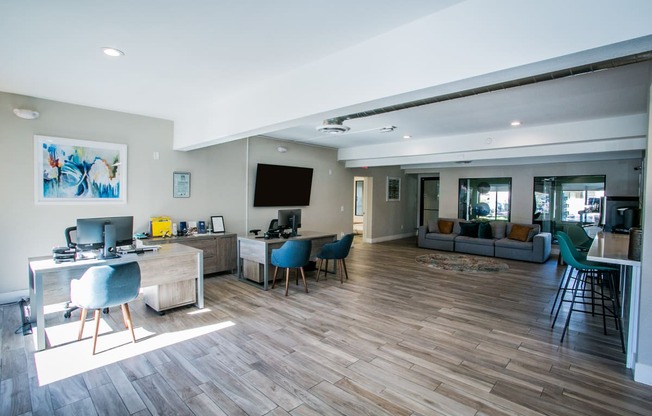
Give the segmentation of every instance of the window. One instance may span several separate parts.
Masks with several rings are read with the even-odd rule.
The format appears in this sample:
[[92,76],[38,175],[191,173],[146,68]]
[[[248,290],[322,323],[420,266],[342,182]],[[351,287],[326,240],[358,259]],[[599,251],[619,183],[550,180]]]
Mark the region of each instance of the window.
[[605,194],[605,175],[583,175],[582,176],[534,177],[534,202],[533,223],[541,224],[543,231],[554,232],[565,223],[598,224],[601,220],[603,198]]
[[459,180],[459,186],[458,217],[468,220],[478,219],[510,221],[511,191],[511,178],[465,178]]

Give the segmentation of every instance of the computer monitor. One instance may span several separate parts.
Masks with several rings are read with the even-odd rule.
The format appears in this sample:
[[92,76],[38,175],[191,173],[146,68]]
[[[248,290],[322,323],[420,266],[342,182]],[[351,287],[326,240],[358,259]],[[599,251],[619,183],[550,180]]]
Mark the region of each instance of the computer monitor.
[[286,209],[282,210],[278,210],[278,224],[279,228],[283,229],[292,228],[292,236],[298,236],[297,229],[301,227],[301,209]]
[[100,257],[107,258],[118,257],[115,247],[133,244],[133,216],[123,216],[121,217],[83,218],[77,219],[76,230],[77,247],[83,251],[103,249]]

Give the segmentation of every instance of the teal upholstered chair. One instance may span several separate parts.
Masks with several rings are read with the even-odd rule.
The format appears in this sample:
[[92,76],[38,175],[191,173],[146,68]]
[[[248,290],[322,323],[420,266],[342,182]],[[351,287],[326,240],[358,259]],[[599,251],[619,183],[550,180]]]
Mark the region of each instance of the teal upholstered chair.
[[[607,316],[615,318],[615,326],[619,333],[623,352],[625,352],[625,347],[617,289],[613,278],[619,269],[598,263],[582,260],[582,254],[578,254],[568,235],[558,231],[560,251],[564,261],[571,267],[577,271],[571,290],[571,300],[564,300],[570,278],[569,276],[566,282],[555,319],[563,302],[571,302],[560,342],[562,342],[568,329],[572,313],[579,312],[602,316],[605,336],[607,332],[606,320]],[[596,312],[596,306],[601,308],[601,312]]]
[[275,267],[272,285],[272,289],[274,288],[277,274],[279,268],[286,268],[286,275],[285,296],[288,295],[290,269],[296,269],[300,271],[303,281],[306,293],[308,293],[307,284],[303,267],[309,262],[311,249],[311,240],[287,240],[280,248],[272,250],[271,257],[271,262]]
[[130,262],[120,264],[96,266],[89,268],[80,279],[71,281],[71,302],[82,309],[81,316],[81,322],[78,340],[81,340],[88,310],[94,310],[95,327],[93,341],[93,354],[95,354],[101,313],[102,309],[120,305],[122,310],[124,324],[131,332],[133,342],[136,343],[128,302],[136,299],[139,293],[141,278],[140,269],[137,262]]
[[586,232],[584,228],[578,224],[576,225],[570,225],[567,227],[565,232],[570,239],[573,243],[576,248],[580,251],[588,252],[592,244],[593,240]]
[[316,256],[318,260],[317,282],[319,278],[323,261],[326,260],[326,264],[324,268],[324,277],[326,277],[328,265],[328,260],[336,260],[336,269],[340,276],[341,283],[343,283],[344,275],[348,281],[348,272],[346,268],[345,259],[348,255],[353,241],[354,234],[347,234],[338,241],[324,245]]

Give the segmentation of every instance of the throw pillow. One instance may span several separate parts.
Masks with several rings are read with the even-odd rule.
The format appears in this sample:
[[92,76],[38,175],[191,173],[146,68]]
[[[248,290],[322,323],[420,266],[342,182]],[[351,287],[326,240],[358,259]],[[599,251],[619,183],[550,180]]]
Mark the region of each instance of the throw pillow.
[[516,224],[514,224],[508,236],[509,239],[511,239],[519,241],[526,242],[528,238],[528,235],[531,229],[531,227],[524,226]]
[[485,239],[489,239],[493,238],[491,224],[488,222],[483,222],[479,223],[478,233],[478,237],[481,238]]
[[533,240],[534,236],[538,234],[538,232],[536,228],[531,228],[529,232],[528,231],[527,240],[525,241],[530,242]]
[[453,225],[454,225],[453,221],[443,220],[439,220],[438,223],[439,232],[442,234],[451,234],[453,229]]
[[502,239],[506,237],[506,229],[507,223],[504,221],[492,221],[490,222],[492,230],[493,236],[493,237],[497,239]]
[[472,223],[460,222],[461,231],[459,235],[464,236],[476,238],[478,237],[478,233],[479,225],[478,223]]
[[438,225],[436,220],[430,219],[428,221],[428,232],[431,233],[438,233],[439,231]]

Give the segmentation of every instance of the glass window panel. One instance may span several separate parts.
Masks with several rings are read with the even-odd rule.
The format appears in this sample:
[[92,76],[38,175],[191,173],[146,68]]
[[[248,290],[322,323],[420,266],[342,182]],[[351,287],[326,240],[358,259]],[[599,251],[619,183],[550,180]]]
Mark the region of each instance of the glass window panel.
[[502,220],[509,221],[511,215],[510,211],[511,199],[511,178],[465,178],[459,180],[459,186],[458,217],[470,220]]

